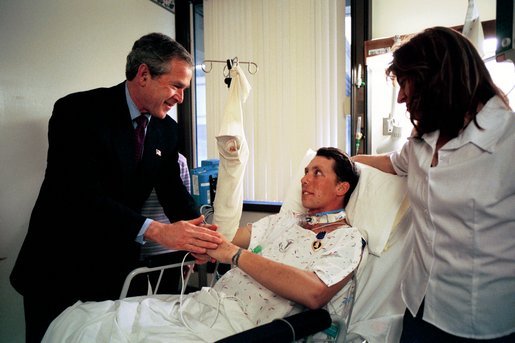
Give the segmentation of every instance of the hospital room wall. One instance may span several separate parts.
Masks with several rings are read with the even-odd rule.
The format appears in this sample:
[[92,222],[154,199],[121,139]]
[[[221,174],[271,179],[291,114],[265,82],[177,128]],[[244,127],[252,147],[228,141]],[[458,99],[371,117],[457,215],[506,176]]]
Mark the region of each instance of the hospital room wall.
[[[372,39],[391,37],[397,35],[415,33],[431,26],[456,26],[463,25],[465,18],[469,0],[434,0],[428,1],[414,0],[372,0]],[[479,12],[480,18],[482,21],[495,19],[496,0],[475,0]]]
[[[29,217],[43,179],[46,162],[47,138],[47,126],[54,102],[59,98],[70,92],[102,86],[115,85],[123,80],[126,55],[137,38],[149,32],[158,31],[175,36],[175,15],[150,1],[134,0],[112,1],[97,0],[79,1],[54,1],[0,0],[0,259],[0,338],[0,342],[24,342],[24,325],[22,299],[9,284],[9,276],[27,230]],[[71,222],[70,231],[74,228]]]

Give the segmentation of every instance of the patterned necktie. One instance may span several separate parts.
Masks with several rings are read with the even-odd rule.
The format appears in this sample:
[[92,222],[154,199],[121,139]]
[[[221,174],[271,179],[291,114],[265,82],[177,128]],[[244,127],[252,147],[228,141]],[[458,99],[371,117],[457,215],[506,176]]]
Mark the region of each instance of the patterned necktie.
[[144,141],[145,137],[145,129],[147,125],[148,120],[146,116],[142,113],[141,115],[134,119],[134,120],[137,124],[135,131],[136,144],[135,145],[135,158],[138,162],[141,160],[143,152]]

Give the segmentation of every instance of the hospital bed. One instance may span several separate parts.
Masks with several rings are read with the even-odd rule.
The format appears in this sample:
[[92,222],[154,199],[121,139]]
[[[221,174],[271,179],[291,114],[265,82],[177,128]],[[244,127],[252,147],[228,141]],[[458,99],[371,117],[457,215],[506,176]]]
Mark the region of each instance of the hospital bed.
[[[361,262],[355,275],[355,286],[351,315],[347,318],[331,318],[325,309],[308,310],[286,318],[279,318],[271,322],[226,338],[220,342],[257,342],[290,341],[302,339],[309,341],[317,341],[322,338],[326,341],[343,342],[398,342],[401,331],[402,319],[405,309],[400,294],[400,282],[406,263],[409,252],[407,245],[409,239],[410,213],[409,205],[406,199],[406,179],[385,173],[364,165],[358,165],[361,170],[360,180],[346,208],[347,215],[352,225],[360,230],[367,242]],[[280,211],[302,211],[300,181],[295,181],[289,188]],[[292,180],[300,180],[305,166],[314,156],[316,152],[309,150],[299,166],[298,171]],[[178,267],[175,262],[163,268]],[[147,266],[147,268],[154,270],[162,267]],[[146,272],[145,268],[135,273]]]
[[[179,251],[175,251],[158,255],[153,255],[147,256],[143,262],[143,265],[131,271],[127,276],[122,287],[119,299],[127,297],[130,285],[134,278],[139,275],[147,275],[147,274],[155,271],[159,271],[159,276],[156,284],[153,286],[149,284],[147,295],[154,295],[158,293],[160,284],[165,271],[169,269],[173,269],[182,267],[186,267],[186,271],[184,276],[185,284],[188,284],[189,279],[193,271],[193,267],[195,263],[194,259],[190,257],[188,260],[182,260],[185,256],[185,252]],[[178,286],[178,291],[180,290]]]

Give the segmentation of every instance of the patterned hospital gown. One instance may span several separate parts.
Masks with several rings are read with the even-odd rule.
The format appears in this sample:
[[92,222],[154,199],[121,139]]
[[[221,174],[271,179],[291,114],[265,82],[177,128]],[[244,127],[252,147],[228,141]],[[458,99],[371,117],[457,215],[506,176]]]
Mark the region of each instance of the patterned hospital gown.
[[[278,214],[266,217],[252,224],[252,234],[249,249],[253,250],[259,246],[264,257],[301,269],[313,271],[327,286],[331,286],[340,281],[356,269],[360,261],[362,248],[362,237],[357,229],[350,227],[342,227],[327,234],[320,240],[323,245],[316,251],[312,248],[313,242],[317,240],[316,234],[297,225],[297,218],[291,214]],[[297,304],[275,294],[257,282],[239,268],[233,268],[217,281],[214,287],[218,291],[242,300],[243,310],[249,319],[256,325],[267,323],[276,318],[280,318],[300,312],[302,308]],[[352,284],[348,284],[335,295],[328,305],[328,310],[332,315],[347,316],[350,306],[346,306],[350,300]]]

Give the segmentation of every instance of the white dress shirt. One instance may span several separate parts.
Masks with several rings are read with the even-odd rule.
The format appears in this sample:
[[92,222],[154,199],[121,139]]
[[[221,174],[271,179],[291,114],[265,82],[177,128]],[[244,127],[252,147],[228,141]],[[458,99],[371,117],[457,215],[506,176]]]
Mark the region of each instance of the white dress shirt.
[[439,150],[437,167],[430,167],[439,132],[428,133],[420,139],[410,138],[401,151],[391,155],[392,164],[398,175],[407,175],[409,195],[413,212],[413,251],[407,271],[401,286],[403,299],[411,313],[415,315],[425,296],[424,320],[451,334],[468,338],[485,339],[503,336],[515,331],[515,113],[506,110],[498,97],[492,97],[477,115],[477,121],[484,130],[478,129],[472,121],[459,136],[449,141]]

